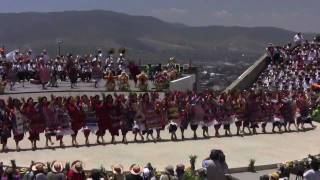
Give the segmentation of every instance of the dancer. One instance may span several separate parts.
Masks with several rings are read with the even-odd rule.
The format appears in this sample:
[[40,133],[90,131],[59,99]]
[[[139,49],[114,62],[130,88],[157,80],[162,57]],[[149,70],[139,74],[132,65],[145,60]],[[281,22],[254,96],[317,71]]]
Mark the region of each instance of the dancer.
[[25,116],[29,119],[29,139],[31,142],[32,146],[32,150],[36,150],[37,149],[37,145],[36,142],[40,140],[40,133],[42,133],[45,129],[45,121],[42,120],[39,112],[36,110],[35,105],[32,98],[28,98],[23,107],[22,111]]
[[76,104],[75,100],[72,96],[68,98],[67,103],[67,108],[69,115],[71,119],[71,126],[73,131],[72,138],[72,146],[78,146],[77,137],[78,131],[84,127],[84,121],[85,115],[81,106],[77,104]]
[[13,126],[12,130],[13,130],[14,139],[16,144],[16,150],[19,151],[20,151],[20,149],[19,142],[23,140],[24,136],[25,131],[26,133],[26,129],[28,126],[28,121],[21,111],[21,104],[20,100],[16,99],[13,99],[12,101],[13,107],[10,114],[12,120]]

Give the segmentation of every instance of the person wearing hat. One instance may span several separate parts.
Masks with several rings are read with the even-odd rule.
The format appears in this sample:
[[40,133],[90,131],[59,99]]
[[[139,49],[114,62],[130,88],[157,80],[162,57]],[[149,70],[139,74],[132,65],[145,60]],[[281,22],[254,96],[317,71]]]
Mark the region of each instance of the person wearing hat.
[[71,167],[68,173],[67,174],[67,179],[70,180],[85,180],[86,178],[83,168],[83,162],[79,160],[75,161],[71,164]]
[[167,165],[169,166],[165,167],[165,169],[164,173],[160,176],[160,180],[178,180],[178,179],[174,174],[174,167],[171,165]]
[[128,175],[127,174],[125,179],[128,180],[143,180],[143,177],[141,175],[143,171],[142,167],[140,165],[134,164],[130,166],[130,172]]
[[122,91],[128,91],[130,88],[129,82],[129,78],[128,74],[124,71],[123,72],[122,70],[121,75],[118,76],[119,86],[119,90]]
[[146,73],[142,71],[139,75],[137,75],[138,82],[138,86],[141,91],[147,91],[148,87],[148,77]]
[[123,166],[119,164],[115,164],[117,165],[114,165],[111,167],[113,174],[111,178],[109,179],[116,180],[125,180],[125,175],[123,173]]
[[64,173],[63,172],[63,164],[61,162],[57,161],[53,161],[51,164],[51,172],[49,172],[47,176],[48,180],[66,180],[66,177]]
[[110,71],[106,73],[108,74],[104,77],[106,81],[106,85],[104,86],[106,86],[106,90],[109,91],[113,91],[115,90],[116,82],[115,80],[119,77],[112,75],[114,74]]

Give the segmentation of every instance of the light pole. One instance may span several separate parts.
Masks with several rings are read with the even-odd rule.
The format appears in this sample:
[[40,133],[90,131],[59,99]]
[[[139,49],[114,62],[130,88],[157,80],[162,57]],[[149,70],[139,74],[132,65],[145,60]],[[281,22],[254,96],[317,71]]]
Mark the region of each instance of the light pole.
[[58,55],[61,56],[61,44],[63,44],[63,40],[59,39],[57,40],[58,48]]

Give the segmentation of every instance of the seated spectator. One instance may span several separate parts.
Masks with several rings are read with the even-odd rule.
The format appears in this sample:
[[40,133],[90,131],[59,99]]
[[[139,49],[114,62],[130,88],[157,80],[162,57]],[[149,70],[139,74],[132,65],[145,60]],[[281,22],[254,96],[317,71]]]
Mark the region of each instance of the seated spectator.
[[177,176],[178,180],[185,180],[185,166],[183,164],[178,164],[176,167],[176,171],[175,169]]
[[304,180],[319,180],[320,178],[319,163],[318,161],[313,159],[311,162],[311,169],[308,170],[303,174]]
[[156,180],[155,174],[155,170],[150,163],[148,163],[143,170],[142,176],[144,180]]
[[142,170],[142,167],[136,164],[134,164],[130,166],[130,172],[126,177],[125,179],[128,180],[143,180],[142,176],[141,176],[143,168]]
[[63,172],[63,164],[61,162],[57,161],[53,161],[51,164],[51,172],[49,172],[47,176],[48,180],[66,180],[66,177]]
[[93,180],[101,180],[99,179],[104,178],[100,170],[96,169],[92,169],[91,172],[90,178]]
[[29,174],[29,178],[35,180],[47,180],[47,176],[45,172],[45,168],[46,168],[45,164],[44,164],[40,162],[38,162],[34,163],[31,167],[31,173]]
[[115,165],[113,165],[112,168],[113,176],[109,179],[116,180],[124,180],[125,178],[124,174],[123,173],[123,166],[119,164]]
[[11,167],[7,167],[5,171],[3,177],[2,175],[1,180],[21,180],[20,174],[18,172],[15,168]]
[[165,168],[165,172],[160,176],[160,180],[178,180],[178,179],[174,174],[174,167],[170,165],[166,167]]
[[83,170],[83,162],[78,160],[73,162],[69,171],[67,175],[67,179],[70,180],[85,180],[86,178],[85,174]]

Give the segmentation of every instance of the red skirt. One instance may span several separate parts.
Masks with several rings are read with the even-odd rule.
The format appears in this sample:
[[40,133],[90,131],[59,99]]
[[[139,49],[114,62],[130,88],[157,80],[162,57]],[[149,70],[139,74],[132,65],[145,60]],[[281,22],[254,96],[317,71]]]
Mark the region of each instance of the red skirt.
[[29,138],[27,138],[31,141],[39,141],[40,139],[39,133],[32,131],[30,131],[29,134]]
[[24,134],[20,134],[18,135],[14,135],[14,140],[18,142],[22,140],[23,140],[24,136]]

